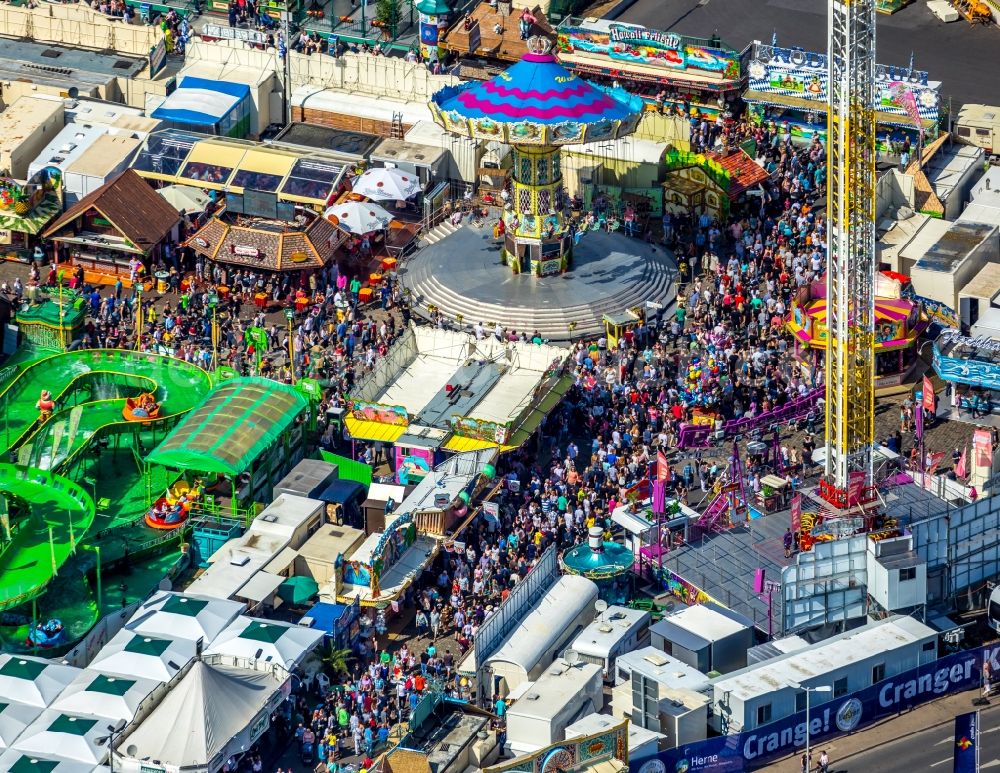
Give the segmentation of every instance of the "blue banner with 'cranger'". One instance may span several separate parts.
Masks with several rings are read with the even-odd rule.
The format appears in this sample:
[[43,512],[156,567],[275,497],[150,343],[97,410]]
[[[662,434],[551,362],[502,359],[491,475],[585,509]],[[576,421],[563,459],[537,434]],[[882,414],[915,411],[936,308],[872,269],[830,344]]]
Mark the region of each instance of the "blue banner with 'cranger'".
[[[992,673],[1000,673],[1000,645],[990,645],[953,654],[877,683],[863,690],[813,706],[810,713],[808,734],[812,745],[843,734],[850,733],[944,695],[980,687],[984,663],[988,662]],[[807,730],[804,711],[763,726],[734,735],[717,737],[662,752],[655,756],[630,761],[630,773],[732,773],[757,769],[805,748]]]

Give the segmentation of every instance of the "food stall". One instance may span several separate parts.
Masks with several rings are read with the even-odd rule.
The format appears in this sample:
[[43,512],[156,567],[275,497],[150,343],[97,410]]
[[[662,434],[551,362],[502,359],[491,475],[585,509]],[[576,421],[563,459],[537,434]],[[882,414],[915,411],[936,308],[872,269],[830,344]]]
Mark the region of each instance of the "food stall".
[[954,385],[951,398],[952,406],[958,408],[958,415],[973,418],[1000,412],[1000,341],[984,336],[971,337],[962,335],[956,328],[948,328],[941,332],[933,344],[933,369],[941,379]]
[[757,493],[758,505],[765,514],[769,514],[783,510],[788,507],[788,499],[791,487],[788,481],[783,478],[773,474],[768,474],[761,477],[761,490]]
[[664,160],[666,173],[662,184],[663,192],[663,211],[678,214],[684,214],[691,211],[703,211],[720,220],[726,219],[733,206],[743,200],[751,190],[756,188],[769,179],[768,173],[741,148],[723,153],[696,153],[671,147],[665,155]]
[[623,530],[623,543],[632,553],[640,563],[657,562],[661,553],[666,554],[673,546],[682,544],[688,540],[690,526],[698,521],[701,515],[678,500],[667,500],[664,507],[665,513],[658,518],[652,511],[650,499],[644,501],[625,504],[618,507],[611,513],[611,521]]
[[313,605],[299,622],[299,626],[323,631],[325,640],[335,649],[353,649],[361,635],[361,610],[359,601],[355,599],[351,603],[339,604],[320,601]]
[[122,173],[81,200],[52,222],[42,234],[43,238],[52,240],[62,253],[71,255],[71,264],[84,267],[86,282],[112,284],[120,277],[125,287],[131,287],[137,260],[141,264],[156,261],[164,244],[178,238],[179,213],[149,186],[143,179],[129,168]]

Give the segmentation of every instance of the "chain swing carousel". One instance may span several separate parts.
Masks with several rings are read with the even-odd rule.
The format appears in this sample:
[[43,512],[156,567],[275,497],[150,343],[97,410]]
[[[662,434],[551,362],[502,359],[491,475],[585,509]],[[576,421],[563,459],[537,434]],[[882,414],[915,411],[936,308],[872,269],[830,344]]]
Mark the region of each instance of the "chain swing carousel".
[[560,159],[560,146],[614,140],[633,133],[644,109],[641,99],[620,89],[604,89],[580,79],[557,63],[549,39],[532,37],[522,60],[491,80],[445,88],[435,94],[430,105],[435,120],[449,132],[474,139],[505,142],[511,146],[513,157],[513,194],[503,213],[505,238],[502,250],[503,260],[516,274],[526,270],[538,277],[568,270],[574,241],[569,232],[568,203],[563,198]]
[[429,106],[436,122],[452,134],[483,142],[500,142],[511,146],[513,162],[511,191],[505,196],[496,232],[473,221],[429,241],[429,245],[410,258],[402,281],[420,305],[455,320],[491,320],[511,330],[534,330],[551,341],[602,334],[604,314],[647,308],[649,302],[665,308],[675,295],[676,265],[666,250],[603,226],[617,220],[614,204],[602,200],[600,212],[576,211],[564,188],[560,156],[562,146],[582,146],[608,147],[635,131],[643,110],[642,100],[620,89],[605,89],[581,79],[557,63],[548,39],[530,38],[524,58],[490,81],[446,87],[433,96]]

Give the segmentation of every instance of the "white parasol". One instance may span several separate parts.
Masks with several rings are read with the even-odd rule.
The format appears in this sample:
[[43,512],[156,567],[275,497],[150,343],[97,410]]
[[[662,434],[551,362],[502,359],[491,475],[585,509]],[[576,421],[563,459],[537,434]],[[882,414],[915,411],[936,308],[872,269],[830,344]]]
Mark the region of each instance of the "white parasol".
[[336,204],[327,208],[323,215],[330,221],[341,228],[353,234],[364,234],[388,228],[392,217],[385,209],[371,202],[357,202],[352,201]]
[[210,203],[210,199],[202,190],[186,185],[170,185],[156,191],[180,213],[184,214],[205,211]]
[[356,193],[374,200],[405,200],[419,193],[421,189],[419,178],[415,175],[395,168],[371,168],[359,176],[354,182],[352,190]]

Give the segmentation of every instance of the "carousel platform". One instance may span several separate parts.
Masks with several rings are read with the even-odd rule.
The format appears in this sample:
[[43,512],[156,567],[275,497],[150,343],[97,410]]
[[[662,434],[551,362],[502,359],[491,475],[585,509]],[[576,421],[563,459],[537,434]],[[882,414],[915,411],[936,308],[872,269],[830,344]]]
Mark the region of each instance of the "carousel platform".
[[536,330],[547,340],[556,341],[596,337],[604,333],[603,314],[615,314],[653,302],[668,312],[676,297],[677,269],[673,256],[665,249],[619,233],[587,232],[575,247],[572,269],[564,274],[538,278],[527,274],[516,275],[501,263],[500,252],[488,229],[466,224],[444,238],[427,246],[408,258],[399,273],[402,285],[412,293],[414,312],[426,315],[431,304],[450,320],[461,314],[464,325],[498,322],[507,329],[530,334]]

